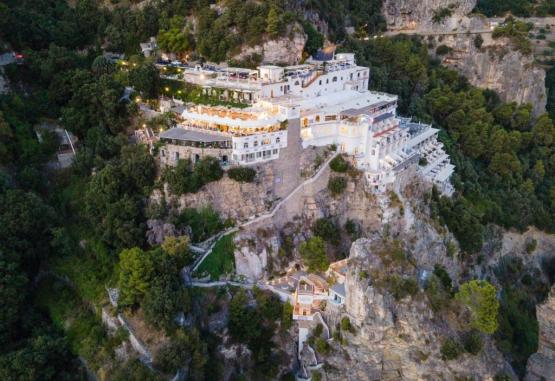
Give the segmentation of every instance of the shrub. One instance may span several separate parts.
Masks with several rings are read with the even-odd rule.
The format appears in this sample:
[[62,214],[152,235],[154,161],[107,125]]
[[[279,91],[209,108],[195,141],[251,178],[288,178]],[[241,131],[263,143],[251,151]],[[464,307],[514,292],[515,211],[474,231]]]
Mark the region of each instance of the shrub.
[[335,177],[331,177],[328,183],[328,188],[333,197],[340,195],[346,189],[347,185],[347,181],[344,177],[340,177],[339,176]]
[[535,251],[535,250],[537,246],[537,240],[530,238],[531,239],[527,239],[525,243],[525,249],[528,254],[530,254]]
[[452,50],[451,48],[447,46],[442,44],[443,45],[439,45],[436,50],[436,54],[439,55],[439,56],[448,54]]
[[491,334],[495,332],[498,326],[497,317],[499,306],[499,301],[497,300],[495,287],[487,281],[473,280],[472,281],[462,284],[459,291],[456,295],[456,299],[468,307],[472,315],[471,326],[486,334]]
[[329,165],[332,170],[336,172],[343,173],[347,172],[350,168],[350,164],[346,161],[342,155],[338,155],[333,159],[331,160]]
[[435,266],[434,264],[434,269],[433,274],[439,278],[443,287],[446,292],[451,293],[452,291],[452,280],[451,278],[445,269],[445,267],[441,265],[437,264]]
[[283,304],[282,308],[281,327],[286,330],[290,328],[292,325],[292,320],[293,306],[287,301]]
[[219,160],[211,156],[207,156],[200,160],[193,166],[190,160],[179,160],[175,167],[167,167],[162,176],[163,181],[167,182],[171,192],[177,195],[185,193],[195,193],[204,185],[210,182],[220,180],[223,175],[223,171],[220,166]]
[[463,336],[463,342],[464,350],[472,355],[476,355],[480,352],[483,347],[483,341],[482,337],[478,331],[474,330],[467,333]]
[[474,46],[478,49],[480,49],[482,46],[484,41],[481,35],[479,33],[474,39]]
[[316,351],[322,354],[326,354],[329,352],[330,348],[330,347],[326,340],[320,337],[315,340],[315,347]]
[[452,360],[457,358],[462,354],[463,349],[459,342],[452,338],[447,338],[443,343],[440,350],[443,360]]
[[386,278],[386,284],[387,288],[396,300],[400,300],[404,298],[409,295],[414,296],[418,291],[418,284],[414,278],[402,278],[397,275],[393,275]]
[[232,179],[239,182],[245,182],[252,183],[254,180],[256,176],[256,172],[253,168],[247,167],[236,167],[229,169],[227,172],[228,176]]
[[339,244],[340,238],[339,230],[335,223],[330,219],[325,218],[321,218],[316,220],[312,227],[312,230],[315,235],[320,237],[326,241],[331,243],[335,245]]
[[323,331],[323,325],[320,323],[318,323],[315,328],[313,334],[316,337],[320,337],[322,335]]
[[426,285],[426,289],[425,291],[431,308],[435,313],[449,306],[450,302],[450,296],[445,290],[441,283],[441,280],[437,276],[433,275],[428,279]]
[[361,230],[360,226],[356,221],[349,219],[348,219],[345,224],[345,229],[346,231],[349,235],[352,240],[354,240],[358,239],[361,235]]
[[192,208],[187,208],[183,210],[183,212],[176,217],[176,226],[180,227],[189,226],[191,229],[191,240],[194,242],[201,242],[216,234],[223,229],[224,226],[217,212],[210,207],[205,207],[199,210]]
[[451,16],[453,12],[452,8],[446,7],[441,7],[441,8],[434,10],[433,13],[432,19],[433,23],[440,23],[446,18]]
[[308,241],[301,243],[299,250],[302,258],[308,266],[309,271],[313,272],[318,271],[325,271],[329,265],[329,261],[326,254],[324,241],[319,237],[316,236],[309,239]]
[[350,319],[346,316],[341,319],[341,330],[344,331],[349,331],[349,333],[352,329],[352,326],[350,322]]

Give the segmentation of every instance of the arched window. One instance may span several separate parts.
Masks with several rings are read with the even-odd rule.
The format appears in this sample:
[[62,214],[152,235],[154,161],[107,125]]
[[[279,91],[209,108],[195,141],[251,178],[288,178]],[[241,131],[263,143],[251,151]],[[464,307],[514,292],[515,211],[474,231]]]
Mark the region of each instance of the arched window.
[[295,81],[294,85],[297,86],[299,85],[299,81]]
[[320,122],[320,116],[318,115],[316,115],[315,120],[316,122]]
[[333,77],[332,82],[336,82],[337,81],[337,77]]

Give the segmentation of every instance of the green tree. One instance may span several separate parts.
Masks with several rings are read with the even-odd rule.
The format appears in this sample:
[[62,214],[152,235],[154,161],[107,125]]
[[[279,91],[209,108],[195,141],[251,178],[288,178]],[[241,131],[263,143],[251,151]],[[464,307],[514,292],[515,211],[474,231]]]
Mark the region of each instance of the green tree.
[[311,238],[305,242],[301,243],[299,250],[302,258],[305,263],[308,267],[308,270],[312,272],[323,271],[327,270],[329,265],[329,261],[326,254],[325,248],[325,244],[321,237],[316,236]]
[[271,7],[266,20],[267,25],[266,28],[266,32],[272,37],[276,37],[281,33],[282,29],[282,24],[280,15],[278,11],[275,7]]
[[155,99],[158,97],[160,89],[160,79],[158,70],[152,63],[145,63],[131,70],[129,74],[130,83],[144,98]]
[[472,318],[470,322],[471,327],[475,328],[481,332],[488,334],[494,333],[497,329],[497,316],[499,308],[499,303],[496,296],[496,289],[492,284],[486,281],[478,280],[472,280],[461,285],[459,292],[455,295],[455,299],[468,308],[471,314]]
[[313,233],[317,236],[332,244],[337,245],[340,243],[340,233],[339,229],[333,220],[326,218],[320,218],[313,223],[312,229]]
[[8,343],[15,337],[18,330],[18,321],[20,320],[24,305],[25,298],[27,293],[26,289],[28,281],[24,273],[22,273],[14,257],[8,255],[0,250],[0,300],[2,300],[2,307],[0,310],[0,342],[4,343]]
[[140,302],[149,289],[151,284],[154,268],[153,258],[139,248],[135,247],[130,249],[123,250],[120,254],[119,267],[119,279],[118,284],[120,291],[119,304],[123,306],[129,306]]
[[194,329],[187,332],[180,330],[170,344],[162,347],[156,355],[155,360],[155,366],[165,372],[173,374],[180,369],[188,369],[188,379],[195,381],[199,381],[204,380],[204,368],[208,358],[208,354],[206,344],[202,342],[197,330]]
[[178,313],[186,307],[186,299],[184,296],[185,291],[182,286],[178,273],[162,273],[154,276],[146,293],[142,305],[145,316],[145,321],[149,324],[159,329],[163,329],[170,331],[176,327],[176,321]]
[[185,235],[176,237],[172,236],[167,236],[161,246],[165,253],[170,257],[174,258],[179,267],[185,266],[187,264],[191,263],[192,259],[192,254],[189,248],[190,241],[188,236]]

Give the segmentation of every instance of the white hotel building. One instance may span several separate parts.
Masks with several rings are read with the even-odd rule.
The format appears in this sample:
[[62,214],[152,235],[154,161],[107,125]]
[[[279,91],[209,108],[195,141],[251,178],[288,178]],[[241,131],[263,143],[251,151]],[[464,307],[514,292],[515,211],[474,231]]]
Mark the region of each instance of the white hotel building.
[[341,53],[326,61],[309,60],[307,64],[286,67],[272,66],[261,66],[257,71],[241,69],[224,69],[214,72],[186,70],[182,79],[204,87],[207,93],[216,92],[226,98],[250,103],[249,107],[243,109],[194,105],[187,107],[182,113],[180,126],[160,134],[160,139],[167,143],[161,151],[162,163],[173,165],[178,159],[189,158],[194,161],[204,155],[218,156],[224,163],[243,165],[257,164],[277,159],[288,146],[301,143],[303,147],[335,144],[339,151],[353,157],[358,169],[363,171],[369,187],[376,192],[382,192],[392,185],[407,168],[416,168],[428,181],[435,183],[445,194],[453,192],[448,180],[454,169],[437,138],[438,130],[428,125],[413,123],[408,119],[396,117],[397,96],[368,91],[369,68],[356,65],[354,54]]

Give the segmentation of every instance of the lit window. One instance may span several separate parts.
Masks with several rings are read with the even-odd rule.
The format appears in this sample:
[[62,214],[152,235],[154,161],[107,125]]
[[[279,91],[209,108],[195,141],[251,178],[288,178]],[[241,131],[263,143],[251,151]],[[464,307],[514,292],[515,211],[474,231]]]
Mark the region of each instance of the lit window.
[[262,140],[261,145],[267,145],[271,143],[269,138],[266,138]]

